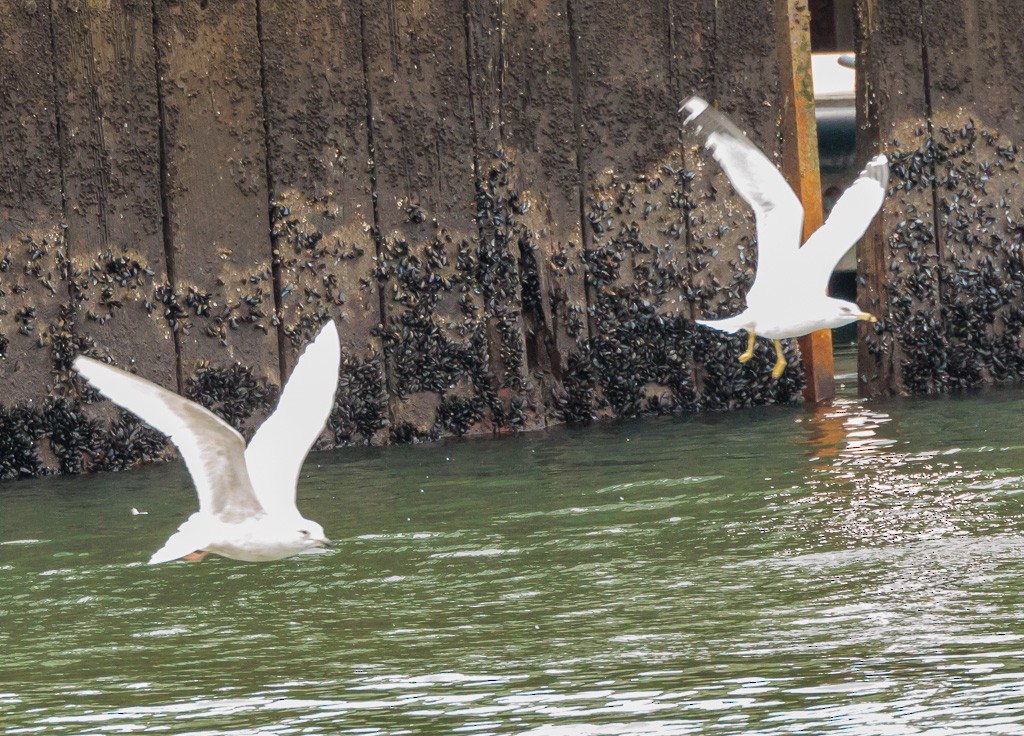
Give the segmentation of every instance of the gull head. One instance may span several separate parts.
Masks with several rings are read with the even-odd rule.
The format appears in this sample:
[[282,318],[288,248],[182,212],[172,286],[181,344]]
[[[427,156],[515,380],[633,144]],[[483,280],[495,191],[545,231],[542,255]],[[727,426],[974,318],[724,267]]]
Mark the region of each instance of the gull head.
[[332,546],[331,540],[327,538],[324,529],[319,523],[309,520],[303,519],[294,531],[295,537],[295,546],[303,550],[325,548]]
[[828,299],[834,310],[834,323],[830,320],[829,327],[837,327],[857,321],[877,322],[877,318],[869,313],[865,312],[855,303],[843,300],[835,299]]

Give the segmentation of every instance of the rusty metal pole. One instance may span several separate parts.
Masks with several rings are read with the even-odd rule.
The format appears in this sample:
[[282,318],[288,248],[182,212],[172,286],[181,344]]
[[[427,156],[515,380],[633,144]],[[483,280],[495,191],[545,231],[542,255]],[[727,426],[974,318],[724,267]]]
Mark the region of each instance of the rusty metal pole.
[[[779,40],[779,65],[784,104],[782,112],[783,134],[783,172],[801,200],[804,209],[803,236],[804,241],[822,224],[823,218],[814,96],[811,69],[810,19],[807,0],[775,0]],[[831,330],[822,330],[798,339],[806,372],[805,401],[818,403],[835,397]]]

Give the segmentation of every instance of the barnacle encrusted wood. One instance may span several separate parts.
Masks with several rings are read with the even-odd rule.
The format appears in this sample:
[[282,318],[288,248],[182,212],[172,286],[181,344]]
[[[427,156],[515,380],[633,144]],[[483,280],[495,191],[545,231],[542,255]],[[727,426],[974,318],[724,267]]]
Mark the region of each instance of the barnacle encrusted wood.
[[[159,102],[151,6],[119,0],[105,4],[54,3],[53,23],[65,199],[69,264],[68,280],[73,308],[61,369],[67,371],[76,352],[108,360],[167,387],[178,388],[176,347],[170,326],[156,292],[168,284],[161,203]],[[77,417],[78,432],[51,433],[51,440],[65,439],[60,451],[64,465],[120,467],[161,457],[164,443],[159,433],[125,431],[139,422],[106,401],[84,410],[71,404],[65,407],[66,418]],[[80,384],[75,395],[89,401],[92,393]]]
[[[740,342],[694,326],[693,319],[740,309],[757,258],[752,216],[707,153],[683,134],[678,101],[698,92],[729,113],[773,157],[781,152],[778,17],[783,0],[644,0],[626,8],[612,0],[357,1],[340,5],[326,0],[12,3],[0,0],[0,315],[0,478],[121,467],[165,456],[163,439],[70,381],[67,366],[77,351],[113,361],[201,402],[246,432],[267,414],[299,352],[323,319],[338,321],[344,350],[337,400],[321,445],[418,440],[612,416],[727,408],[795,399],[802,377],[794,345],[782,381],[769,379],[770,359],[737,364]],[[1011,326],[1015,313],[1002,307],[996,318]]]
[[338,326],[342,349],[342,367],[335,407],[328,424],[329,440],[335,444],[385,440],[389,421],[381,339],[381,298],[375,271],[378,255],[374,229],[371,150],[369,136],[366,81],[364,75],[360,3],[338,3],[327,0],[290,0],[260,4],[268,142],[269,181],[277,293],[284,368],[289,372],[299,354],[325,319],[333,318]]
[[579,182],[574,125],[574,100],[568,43],[569,26],[563,6],[529,0],[487,1],[471,4],[469,15],[470,71],[477,153],[477,213],[481,238],[496,288],[488,289],[492,324],[497,325],[500,340],[492,340],[491,358],[504,393],[502,408],[508,412],[507,423],[553,421],[590,418],[590,400],[567,392],[564,381],[571,359],[578,359],[587,336],[586,301],[579,213]]
[[965,387],[1003,379],[1024,377],[1024,353],[1019,342],[1024,319],[1020,296],[1024,287],[1024,262],[1020,250],[1020,203],[1024,199],[1017,143],[1024,129],[1016,114],[1022,85],[1017,76],[1023,71],[1018,34],[1002,22],[1020,22],[1024,15],[1020,4],[980,0],[926,0],[924,6],[927,71],[934,160],[935,216],[939,266],[942,323],[945,328],[946,387]]
[[[584,219],[585,264],[590,298],[589,378],[595,385],[599,411],[629,416],[648,411],[690,410],[695,406],[692,351],[695,329],[682,285],[689,281],[685,227],[680,228],[677,189],[685,181],[679,136],[678,93],[672,79],[671,24],[667,7],[648,3],[624,13],[621,4],[608,0],[572,2],[572,34],[577,41],[575,51]],[[639,53],[622,53],[634,47]]]
[[1014,3],[927,0],[918,7],[890,0],[862,0],[857,7],[862,148],[886,152],[890,160],[890,194],[862,252],[860,279],[866,298],[860,303],[881,317],[877,326],[862,326],[860,385],[865,393],[928,393],[1024,376],[1024,352],[1019,339],[1024,323],[1024,264],[1020,251],[1021,191],[1018,142],[1024,133],[1018,112],[1024,67],[1019,54],[1021,44],[1012,24],[1024,20],[1024,9]]
[[465,8],[461,0],[427,0],[401,7],[394,4],[365,3],[363,20],[379,244],[376,276],[383,296],[384,346],[388,371],[394,440],[403,441],[491,429],[486,420],[496,400],[495,378],[489,364],[487,320],[479,283],[478,228],[474,218],[475,201],[472,111],[466,64]]
[[0,0],[0,147],[0,362],[3,410],[0,419],[0,479],[27,477],[57,467],[56,459],[49,449],[43,416],[47,401],[64,388],[55,380],[57,357],[53,337],[55,330],[63,333],[69,323],[69,297],[64,279],[67,255],[63,229],[60,158],[51,51],[49,4]]

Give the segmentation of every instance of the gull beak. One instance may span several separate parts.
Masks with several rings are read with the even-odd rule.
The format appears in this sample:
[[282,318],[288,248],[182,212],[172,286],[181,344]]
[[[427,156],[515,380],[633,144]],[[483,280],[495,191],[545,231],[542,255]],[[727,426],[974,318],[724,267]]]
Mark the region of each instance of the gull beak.
[[334,546],[331,540],[325,537],[320,539],[315,540],[320,547],[325,548],[330,548]]
[[866,321],[870,323],[877,323],[878,319],[873,315],[869,313],[865,312],[861,312],[858,316],[858,320],[862,321]]

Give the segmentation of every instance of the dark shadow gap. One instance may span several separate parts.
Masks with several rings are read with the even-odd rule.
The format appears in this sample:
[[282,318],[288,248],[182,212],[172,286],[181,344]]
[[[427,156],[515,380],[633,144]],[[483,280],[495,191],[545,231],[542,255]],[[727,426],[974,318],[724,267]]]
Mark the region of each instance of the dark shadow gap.
[[[585,191],[588,183],[584,171],[585,158],[583,136],[582,87],[580,79],[580,51],[578,42],[580,21],[575,0],[566,0],[567,28],[569,36],[570,72],[574,103],[573,111],[576,151],[576,164],[579,181],[579,212],[582,242],[581,247],[585,253],[592,243],[592,236],[589,231],[589,221],[586,216]],[[588,335],[593,336],[597,334],[593,319],[593,307],[594,299],[593,288],[589,275],[585,270],[584,274],[587,305],[587,313]]]
[[267,85],[267,68],[265,50],[265,38],[262,19],[262,0],[256,0],[255,18],[260,61],[260,86],[264,137],[265,168],[268,196],[267,209],[268,213],[270,256],[278,349],[279,377],[280,387],[284,387],[288,376],[287,343],[284,318],[282,290],[281,257],[274,252],[281,253],[274,235],[275,205],[275,191],[271,160],[271,131]]
[[[375,151],[376,151],[373,98],[371,92],[367,35],[365,2],[360,0],[359,6],[360,26],[360,41],[367,134],[368,171],[370,179],[373,228],[372,237],[375,250],[375,262],[380,266],[383,254],[381,230],[378,203],[378,195]],[[387,323],[387,306],[385,290],[374,274],[374,287],[378,295],[382,350],[386,350],[383,341]],[[392,364],[385,353],[381,356],[386,392],[389,398],[396,395]],[[393,428],[396,424],[391,400],[387,401],[389,426]]]
[[[173,239],[170,217],[170,210],[167,131],[166,123],[167,115],[164,102],[161,63],[160,24],[157,11],[157,0],[151,0],[154,52],[154,62],[156,69],[156,87],[158,118],[159,172],[161,197],[162,227],[168,287],[172,291],[171,298],[176,298],[177,286]],[[178,394],[184,394],[184,383],[180,336],[177,323],[170,325],[176,358],[176,377]]]

